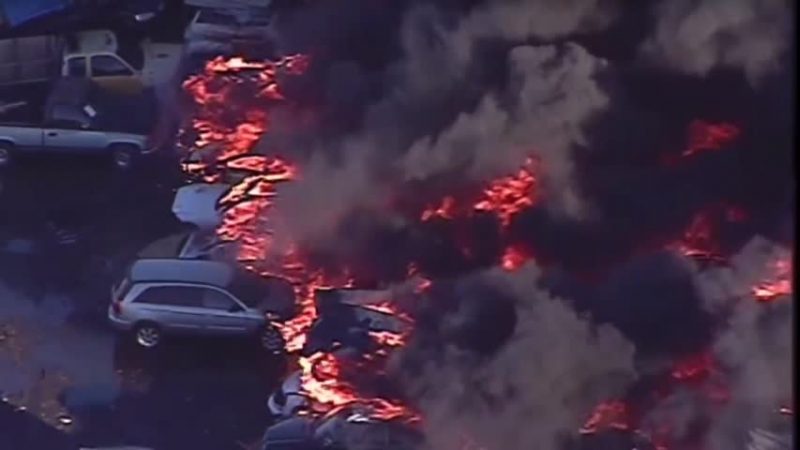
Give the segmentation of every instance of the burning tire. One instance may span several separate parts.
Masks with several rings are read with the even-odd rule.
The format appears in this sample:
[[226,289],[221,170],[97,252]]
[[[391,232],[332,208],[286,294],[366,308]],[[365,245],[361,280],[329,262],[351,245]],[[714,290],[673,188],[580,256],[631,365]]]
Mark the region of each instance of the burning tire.
[[160,344],[162,337],[161,329],[155,323],[149,322],[143,322],[135,326],[133,330],[133,337],[136,343],[140,346],[148,349],[157,347]]
[[267,326],[259,332],[258,339],[260,346],[269,353],[275,355],[282,355],[285,351],[286,342],[280,332],[273,326]]

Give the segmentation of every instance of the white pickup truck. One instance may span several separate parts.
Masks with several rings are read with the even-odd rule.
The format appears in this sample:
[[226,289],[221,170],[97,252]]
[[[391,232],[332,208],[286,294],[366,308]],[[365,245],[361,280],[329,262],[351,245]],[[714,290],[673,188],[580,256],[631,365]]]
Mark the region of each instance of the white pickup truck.
[[[110,155],[117,168],[128,169],[139,155],[152,151],[148,130],[148,114],[140,111],[146,106],[109,101],[113,97],[101,92],[90,80],[83,78],[64,78],[57,81],[52,91],[43,104],[35,105],[36,101],[20,100],[0,104],[0,167],[7,165],[16,157],[25,154],[59,153],[81,155]],[[136,123],[137,114],[145,119]],[[138,111],[134,115],[129,111]]]

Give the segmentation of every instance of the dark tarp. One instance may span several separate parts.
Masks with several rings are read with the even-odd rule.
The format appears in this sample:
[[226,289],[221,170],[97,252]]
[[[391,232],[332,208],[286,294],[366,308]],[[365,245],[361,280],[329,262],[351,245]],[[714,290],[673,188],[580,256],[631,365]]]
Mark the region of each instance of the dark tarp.
[[29,21],[46,16],[46,15],[62,11],[70,6],[68,0],[9,0],[2,2],[2,14],[6,22],[9,27],[14,27]]

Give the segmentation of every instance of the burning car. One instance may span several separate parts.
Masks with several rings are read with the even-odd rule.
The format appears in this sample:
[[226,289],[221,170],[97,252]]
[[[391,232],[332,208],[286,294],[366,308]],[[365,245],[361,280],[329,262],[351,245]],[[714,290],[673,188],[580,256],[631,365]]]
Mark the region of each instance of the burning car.
[[384,336],[392,335],[397,337],[407,335],[411,330],[410,319],[392,309],[388,301],[391,297],[391,292],[383,290],[350,289],[319,289],[314,296],[319,317],[309,331],[309,336],[302,354],[309,355],[317,352],[337,350],[340,355],[350,354],[363,355],[375,351]]
[[304,409],[308,404],[308,399],[306,395],[302,390],[301,375],[301,371],[296,371],[287,376],[276,391],[270,397],[268,401],[268,408],[271,414],[275,417],[285,419],[293,416]]
[[387,450],[385,449],[408,450],[419,448],[420,438],[414,429],[395,422],[370,419],[369,410],[359,407],[353,407],[340,410],[328,416],[317,418],[310,416],[297,416],[279,422],[266,429],[260,450],[328,450],[345,450],[357,442],[360,449]]

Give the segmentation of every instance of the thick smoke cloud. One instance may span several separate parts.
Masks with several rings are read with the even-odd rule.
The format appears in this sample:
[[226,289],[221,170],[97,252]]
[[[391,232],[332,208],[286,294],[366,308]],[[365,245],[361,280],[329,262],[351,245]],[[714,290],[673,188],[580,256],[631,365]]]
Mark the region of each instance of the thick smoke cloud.
[[[476,448],[503,449],[560,449],[564,438],[575,433],[597,401],[618,395],[635,376],[633,365],[633,346],[610,326],[595,327],[584,318],[579,317],[566,301],[550,296],[538,286],[538,270],[530,264],[514,275],[492,270],[457,282],[467,288],[463,293],[476,292],[478,285],[484,287],[476,300],[491,303],[505,297],[512,299],[517,316],[515,330],[501,349],[488,357],[481,357],[452,345],[427,347],[424,341],[413,341],[400,357],[401,373],[411,396],[419,405],[425,418],[424,428],[430,447],[442,450],[465,448],[465,442],[472,442]],[[443,342],[455,318],[439,326],[437,342]]]
[[[509,342],[490,358],[467,355],[459,345],[436,345],[437,340],[463,342],[457,332],[471,309],[449,311],[445,319],[420,323],[420,328],[433,327],[429,340],[422,331],[401,358],[400,370],[424,412],[431,442],[436,449],[458,448],[462,429],[476,430],[473,439],[489,448],[555,448],[562,433],[574,432],[595,401],[620,389],[634,374],[632,357],[654,357],[660,371],[671,365],[674,355],[699,350],[708,343],[732,384],[731,402],[719,415],[693,390],[678,390],[649,414],[648,421],[677,423],[677,434],[689,435],[697,417],[713,416],[709,439],[716,448],[733,448],[731,430],[744,430],[763,418],[743,411],[775,401],[787,393],[790,306],[780,302],[765,307],[752,300],[749,289],[764,275],[770,253],[743,251],[727,268],[698,271],[677,255],[651,251],[679,238],[695,214],[724,205],[743,206],[749,217],[738,225],[725,219],[711,232],[726,254],[756,232],[774,231],[774,217],[785,218],[790,190],[791,108],[786,91],[793,68],[783,64],[791,23],[788,1],[653,1],[648,22],[607,1],[486,1],[458,7],[407,2],[392,11],[390,55],[398,59],[385,65],[346,56],[320,75],[327,106],[319,112],[322,129],[338,120],[348,123],[338,134],[327,129],[270,143],[277,133],[268,133],[260,149],[280,148],[302,156],[301,179],[281,186],[271,217],[278,219],[276,238],[318,249],[366,246],[376,266],[409,249],[410,238],[398,230],[396,239],[370,241],[362,237],[381,227],[406,231],[408,217],[397,212],[395,200],[409,193],[431,201],[514,170],[532,153],[542,160],[543,206],[517,215],[507,234],[529,245],[541,265],[562,266],[570,275],[559,295],[575,304],[553,298],[539,287],[539,277],[527,271],[513,275],[486,274],[457,282],[464,298],[512,298],[518,324]],[[728,147],[695,155],[673,166],[662,163],[663,155],[678,156],[687,146],[686,126],[695,119],[731,123],[741,130],[740,138]],[[624,36],[631,23],[636,23],[631,55],[602,49],[603,32]],[[330,7],[321,3],[297,13],[328,17]],[[368,217],[365,228],[342,230],[354,216]],[[600,282],[577,283],[580,268]],[[312,35],[297,49],[314,51]],[[376,11],[345,21],[355,26]],[[575,310],[591,312],[592,321],[583,320]]]
[[693,426],[704,420],[708,422],[709,432],[703,438],[708,449],[719,450],[735,448],[747,437],[747,431],[755,428],[780,429],[782,418],[778,413],[779,407],[791,404],[793,397],[793,295],[785,295],[767,303],[757,302],[752,294],[752,287],[774,275],[774,264],[778,261],[789,261],[791,256],[786,248],[760,237],[755,237],[732,258],[729,267],[714,268],[698,272],[694,280],[706,309],[725,319],[711,343],[710,350],[719,367],[717,377],[723,377],[729,393],[729,399],[721,404],[710,401],[701,391],[682,389],[661,401],[649,414],[646,421],[653,428],[666,423],[673,427],[673,436],[680,438],[689,438]]
[[524,45],[528,40],[547,40],[602,27],[613,17],[605,2],[489,2],[458,18],[425,5],[407,13],[401,32],[403,57],[385,72],[386,95],[366,110],[361,130],[342,139],[323,142],[304,167],[302,179],[283,188],[277,200],[277,213],[285,222],[283,229],[293,240],[327,242],[344,216],[356,209],[383,209],[390,194],[410,182],[422,183],[444,178],[454,185],[481,182],[517,168],[530,153],[539,156],[548,169],[543,181],[555,209],[575,215],[581,212],[579,194],[571,183],[573,148],[585,142],[581,124],[605,108],[608,100],[597,80],[606,64],[575,44]]
[[642,48],[644,55],[652,61],[685,73],[704,76],[716,68],[723,67],[741,69],[751,83],[756,84],[767,74],[778,69],[782,58],[789,48],[793,13],[789,0],[730,0],[726,1],[708,0],[666,0],[656,4],[653,13],[656,19],[655,31]]
[[[722,366],[731,373],[730,379],[731,399],[723,411],[715,417],[709,438],[712,449],[722,449],[729,448],[741,439],[742,430],[760,426],[771,426],[777,416],[776,411],[781,406],[790,404],[793,398],[793,295],[784,295],[767,304],[756,302],[749,289],[758,282],[773,277],[777,261],[791,262],[790,250],[757,236],[734,257],[730,268],[704,274],[699,283],[707,293],[705,298],[710,308],[727,308],[729,316],[726,326],[715,340],[712,349]],[[722,303],[723,298],[728,302]]]

